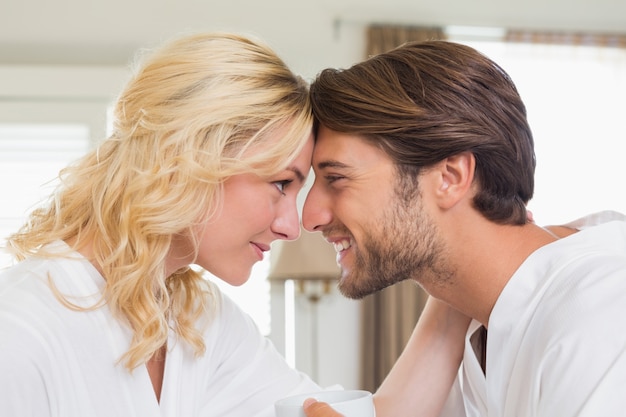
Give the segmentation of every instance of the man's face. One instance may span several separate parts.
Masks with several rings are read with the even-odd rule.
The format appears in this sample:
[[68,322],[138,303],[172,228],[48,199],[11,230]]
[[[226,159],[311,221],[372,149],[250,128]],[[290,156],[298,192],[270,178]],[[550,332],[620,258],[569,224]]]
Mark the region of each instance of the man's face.
[[399,186],[398,173],[393,162],[387,154],[359,136],[345,134],[320,127],[313,155],[313,164],[315,180],[306,200],[303,211],[303,226],[310,231],[321,231],[327,240],[334,245],[337,251],[337,260],[342,270],[339,288],[345,296],[358,299],[405,279],[414,279],[421,283],[435,279],[441,263],[441,247],[435,224],[431,221],[418,190]]

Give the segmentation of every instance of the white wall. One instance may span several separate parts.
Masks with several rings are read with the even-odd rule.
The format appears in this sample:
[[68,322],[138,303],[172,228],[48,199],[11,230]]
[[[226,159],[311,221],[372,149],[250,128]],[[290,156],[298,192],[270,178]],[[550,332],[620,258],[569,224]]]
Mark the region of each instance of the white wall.
[[63,66],[0,66],[0,123],[81,123],[90,126],[93,142],[103,139],[106,132],[107,110],[128,76],[128,70],[123,67],[85,67]]

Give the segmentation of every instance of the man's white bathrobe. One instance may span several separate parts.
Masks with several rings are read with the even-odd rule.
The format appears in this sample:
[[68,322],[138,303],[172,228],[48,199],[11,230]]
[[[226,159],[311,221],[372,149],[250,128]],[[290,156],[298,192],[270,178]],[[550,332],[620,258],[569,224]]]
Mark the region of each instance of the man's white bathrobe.
[[626,221],[610,221],[594,227],[584,228],[590,224],[622,217],[613,213],[603,213],[571,224],[584,230],[539,249],[528,258],[510,280],[499,297],[490,316],[486,348],[486,375],[480,365],[481,347],[473,341],[484,328],[475,320],[468,329],[463,362],[455,385],[442,415],[448,417],[468,416],[511,417],[567,417],[571,416],[590,417],[626,416]]
[[[206,353],[197,359],[186,345],[170,337],[160,404],[156,399],[146,367],[141,365],[131,373],[117,361],[128,348],[132,335],[129,329],[116,320],[106,306],[87,312],[79,312],[62,305],[52,291],[49,282],[72,303],[85,306],[94,305],[104,284],[103,278],[89,262],[76,253],[73,259],[29,259],[0,274],[0,417],[155,417],[225,417],[274,416],[273,401],[294,393],[314,391],[321,389],[304,375],[291,369],[273,347],[258,331],[253,321],[215,287],[213,304],[217,307],[215,317],[205,333]],[[61,241],[56,246],[67,249]]]

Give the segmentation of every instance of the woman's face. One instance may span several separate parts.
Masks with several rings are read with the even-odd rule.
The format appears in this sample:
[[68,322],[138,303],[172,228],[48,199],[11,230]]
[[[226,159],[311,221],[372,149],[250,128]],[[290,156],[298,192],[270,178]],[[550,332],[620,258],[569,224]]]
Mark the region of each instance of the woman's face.
[[282,172],[269,179],[263,179],[254,174],[242,174],[231,177],[224,183],[223,198],[223,206],[220,212],[205,222],[199,232],[199,248],[198,257],[194,262],[227,283],[237,286],[246,282],[255,263],[263,259],[264,253],[270,249],[270,243],[277,239],[294,240],[300,235],[300,223],[296,201],[299,192],[303,186],[310,169],[313,146],[312,135],[300,155]]

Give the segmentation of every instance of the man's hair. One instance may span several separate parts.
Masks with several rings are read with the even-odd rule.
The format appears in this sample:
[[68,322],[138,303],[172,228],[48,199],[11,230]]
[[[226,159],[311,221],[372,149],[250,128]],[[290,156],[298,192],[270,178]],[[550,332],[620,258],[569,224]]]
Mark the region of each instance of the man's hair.
[[473,204],[487,219],[503,224],[524,224],[526,220],[526,204],[533,196],[535,161],[533,138],[527,121],[525,107],[512,80],[502,68],[487,57],[470,47],[447,41],[408,42],[392,50],[372,57],[347,69],[327,69],[321,72],[311,86],[311,97],[316,126],[323,125],[333,130],[361,136],[383,149],[397,165],[400,175],[417,177],[423,167],[428,167],[450,156],[467,151],[474,154],[476,161],[475,177],[479,185]]

